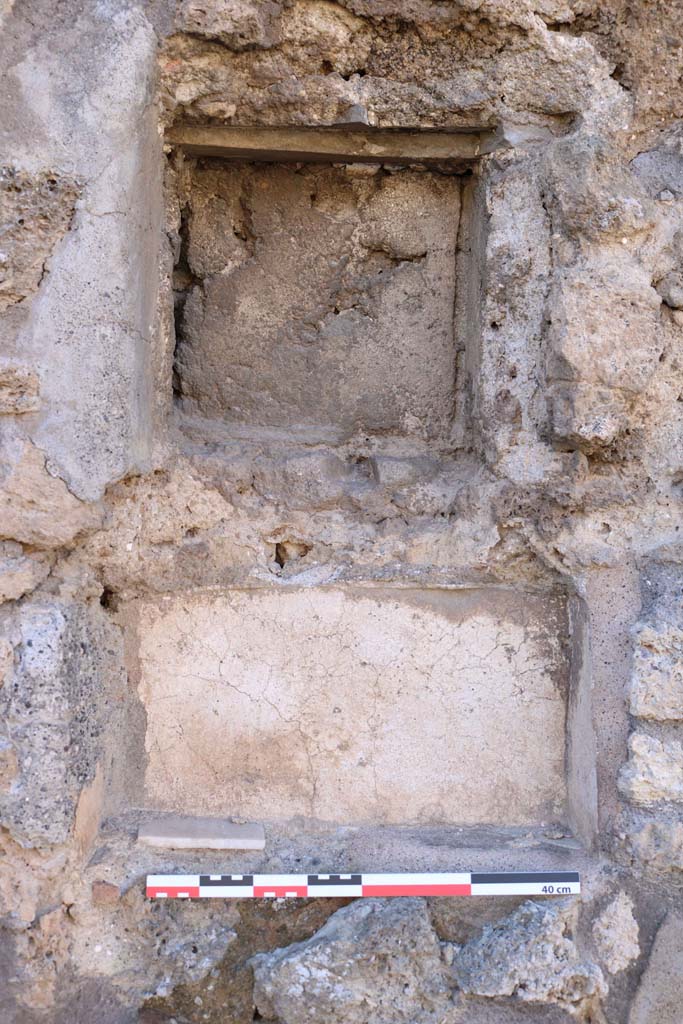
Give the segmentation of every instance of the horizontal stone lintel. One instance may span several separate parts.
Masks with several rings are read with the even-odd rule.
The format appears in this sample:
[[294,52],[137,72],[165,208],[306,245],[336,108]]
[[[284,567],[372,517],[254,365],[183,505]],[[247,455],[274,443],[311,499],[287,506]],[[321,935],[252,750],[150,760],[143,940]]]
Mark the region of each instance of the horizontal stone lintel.
[[166,135],[166,142],[194,155],[253,160],[307,162],[416,163],[439,164],[474,160],[495,148],[497,136],[492,130],[452,132],[322,128],[260,128],[225,126],[180,126],[173,127]]

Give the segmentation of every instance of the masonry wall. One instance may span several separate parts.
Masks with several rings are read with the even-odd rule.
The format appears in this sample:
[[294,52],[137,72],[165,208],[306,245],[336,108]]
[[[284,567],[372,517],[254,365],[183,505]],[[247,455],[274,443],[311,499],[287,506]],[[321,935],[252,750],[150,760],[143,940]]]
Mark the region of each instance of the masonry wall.
[[[681,348],[683,324],[683,45],[675,5],[512,0],[485,4],[347,0],[20,4],[0,4],[2,86],[0,200],[0,706],[0,1018],[9,1022],[238,1022],[404,1024],[593,1021],[669,1024],[679,1020],[676,965],[683,953],[683,635],[681,623]],[[172,811],[217,814],[266,822],[264,854],[233,854],[225,870],[580,869],[583,895],[568,900],[466,899],[154,904],[144,899],[144,873],[206,866],[205,854],[145,850],[134,837],[146,815]]]

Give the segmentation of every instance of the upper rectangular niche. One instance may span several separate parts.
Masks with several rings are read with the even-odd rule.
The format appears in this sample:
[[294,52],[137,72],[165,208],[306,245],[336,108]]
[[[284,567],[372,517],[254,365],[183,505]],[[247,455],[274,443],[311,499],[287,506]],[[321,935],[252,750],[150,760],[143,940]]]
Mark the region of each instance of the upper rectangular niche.
[[185,410],[217,422],[338,441],[360,434],[392,434],[447,441],[453,417],[456,357],[454,331],[456,257],[461,185],[458,176],[422,166],[262,162],[205,159],[189,163],[185,181],[182,253],[175,279],[178,302],[175,382]]
[[240,590],[183,596],[138,604],[129,609],[130,625],[139,642],[140,694],[146,713],[146,787],[148,803],[158,809],[269,820],[305,818],[342,824],[391,824],[528,825],[562,821],[565,813],[566,611],[561,597],[485,588],[461,591],[346,586],[337,588]]

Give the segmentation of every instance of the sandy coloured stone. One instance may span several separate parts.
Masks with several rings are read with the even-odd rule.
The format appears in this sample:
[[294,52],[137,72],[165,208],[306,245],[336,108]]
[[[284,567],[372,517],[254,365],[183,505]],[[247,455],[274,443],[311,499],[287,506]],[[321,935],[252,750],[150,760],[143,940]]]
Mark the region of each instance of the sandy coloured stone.
[[37,411],[40,407],[39,382],[36,373],[28,367],[11,363],[3,360],[0,364],[0,414],[18,415]]
[[683,631],[672,624],[659,627],[644,626],[637,633],[631,689],[631,712],[638,717],[665,721],[683,719]]
[[630,836],[629,843],[631,849],[636,858],[654,871],[664,871],[683,872],[683,823],[665,819],[660,821],[651,821]]
[[45,553],[33,552],[29,555],[24,554],[22,545],[11,541],[0,543],[0,603],[19,599],[25,594],[37,587],[49,573],[51,564],[49,554]]
[[662,801],[676,801],[683,800],[683,745],[676,740],[662,741],[645,733],[635,732],[629,738],[629,760],[619,774],[619,786],[624,795],[635,803],[646,805]]
[[80,533],[96,527],[101,521],[102,511],[99,506],[82,502],[71,493],[64,481],[48,472],[44,453],[29,442],[18,442],[10,449],[7,445],[0,466],[0,537],[14,540],[41,548],[57,547],[69,543]]
[[633,913],[634,909],[633,901],[624,893],[620,892],[615,899],[611,901],[593,925],[593,935],[601,961],[610,973],[616,973],[628,967],[640,955],[639,934],[638,925]]

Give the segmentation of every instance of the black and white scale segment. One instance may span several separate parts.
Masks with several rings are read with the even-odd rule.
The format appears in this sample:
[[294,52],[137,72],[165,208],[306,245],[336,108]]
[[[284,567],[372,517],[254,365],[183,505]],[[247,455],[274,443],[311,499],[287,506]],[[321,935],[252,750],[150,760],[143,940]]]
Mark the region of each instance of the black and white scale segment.
[[148,875],[146,894],[149,898],[241,898],[347,897],[443,896],[478,896],[523,895],[534,896],[575,895],[580,893],[579,872],[554,871],[550,872],[473,873],[412,873],[378,874],[357,873],[345,874],[276,874],[270,875],[244,874]]

